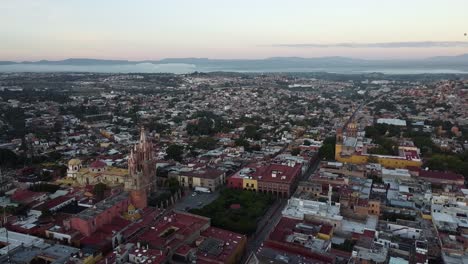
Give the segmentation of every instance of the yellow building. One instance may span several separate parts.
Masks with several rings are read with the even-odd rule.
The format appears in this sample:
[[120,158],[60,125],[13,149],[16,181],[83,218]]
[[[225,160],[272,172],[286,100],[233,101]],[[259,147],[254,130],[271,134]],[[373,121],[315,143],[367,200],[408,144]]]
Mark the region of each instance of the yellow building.
[[333,237],[333,226],[329,225],[323,225],[320,229],[317,235],[318,238],[324,240],[328,241],[329,240]]
[[128,170],[109,166],[104,162],[99,160],[95,161],[88,166],[90,167],[83,167],[81,160],[77,159],[73,159],[69,161],[67,171],[67,179],[71,180],[75,183],[82,186],[90,185],[94,185],[98,183],[103,183],[109,186],[113,186],[121,184],[124,184],[125,180],[129,177]]
[[401,146],[399,148],[400,156],[376,155],[372,155],[356,152],[340,143],[337,142],[335,149],[335,159],[340,162],[346,163],[357,164],[365,164],[369,162],[369,158],[372,157],[371,159],[375,158],[375,162],[387,168],[405,168],[413,166],[416,167],[422,167],[422,161],[419,157],[419,150],[414,147],[407,147]]
[[243,179],[243,189],[250,190],[258,191],[258,183],[256,179]]
[[135,206],[132,206],[134,205],[130,203],[128,206],[127,211],[123,215],[124,218],[130,221],[135,221],[141,218],[141,217],[140,213],[136,210]]

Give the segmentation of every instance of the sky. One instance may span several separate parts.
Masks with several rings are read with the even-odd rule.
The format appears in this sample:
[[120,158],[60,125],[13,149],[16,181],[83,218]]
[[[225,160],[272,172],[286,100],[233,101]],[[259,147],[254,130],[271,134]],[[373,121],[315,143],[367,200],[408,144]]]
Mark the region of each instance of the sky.
[[199,57],[217,59],[250,59],[291,56],[308,57],[343,56],[356,58],[381,59],[423,58],[434,56],[456,55],[468,53],[468,37],[463,34],[468,31],[468,1],[464,0],[0,0],[0,60],[12,60],[16,61],[49,59],[84,58],[141,60],[153,60],[169,58]]

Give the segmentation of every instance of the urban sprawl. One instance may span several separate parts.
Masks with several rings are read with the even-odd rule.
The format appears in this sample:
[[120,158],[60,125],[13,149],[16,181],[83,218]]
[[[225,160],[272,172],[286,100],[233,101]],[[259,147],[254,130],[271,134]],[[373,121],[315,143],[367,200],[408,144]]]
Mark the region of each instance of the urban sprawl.
[[0,74],[0,211],[2,221],[0,232],[0,263],[68,264],[147,263],[266,263],[388,263],[393,264],[468,263],[468,152],[468,78],[458,75],[402,75],[364,74],[346,75],[319,73],[195,73],[189,74],[6,73]]

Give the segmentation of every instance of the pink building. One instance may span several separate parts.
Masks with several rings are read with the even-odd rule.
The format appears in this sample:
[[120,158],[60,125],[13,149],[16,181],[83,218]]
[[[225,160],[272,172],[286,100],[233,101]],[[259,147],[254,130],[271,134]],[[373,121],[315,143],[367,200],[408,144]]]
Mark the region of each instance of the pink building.
[[128,193],[124,192],[108,198],[85,210],[77,214],[70,219],[70,224],[72,228],[78,231],[85,236],[89,236],[93,233],[98,229],[107,224],[111,223],[113,218],[118,216],[127,211],[130,202]]
[[151,191],[155,191],[156,183],[156,172],[155,161],[153,155],[153,144],[147,137],[146,131],[142,128],[141,130],[139,143],[134,146],[129,156],[128,163],[128,170],[130,177],[125,183],[125,189],[129,191],[132,204],[139,209],[143,209],[147,207],[147,196]]

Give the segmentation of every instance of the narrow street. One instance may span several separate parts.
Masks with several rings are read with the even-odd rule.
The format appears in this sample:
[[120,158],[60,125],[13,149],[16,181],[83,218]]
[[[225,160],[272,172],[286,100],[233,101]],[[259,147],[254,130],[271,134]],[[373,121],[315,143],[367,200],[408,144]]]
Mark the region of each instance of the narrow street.
[[[279,199],[271,206],[263,218],[259,221],[258,226],[256,233],[251,236],[248,241],[247,245],[246,254],[245,254],[242,262],[244,263],[252,253],[257,251],[261,246],[263,242],[268,238],[268,236],[280,220],[282,216],[282,212],[287,203],[288,199]],[[311,175],[315,172],[320,162],[321,161],[317,159],[314,163],[312,163],[307,171],[300,177],[299,181],[305,181],[309,179]]]
[[243,262],[245,262],[252,252],[258,251],[258,249],[279,221],[281,219],[282,211],[287,203],[287,199],[279,199],[271,206],[263,218],[259,221],[256,233],[255,233],[249,237],[246,249],[246,254],[244,254]]

